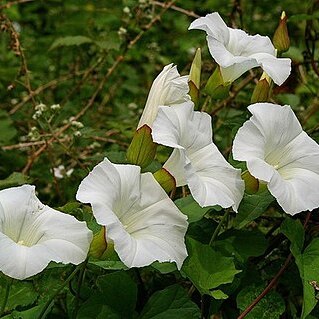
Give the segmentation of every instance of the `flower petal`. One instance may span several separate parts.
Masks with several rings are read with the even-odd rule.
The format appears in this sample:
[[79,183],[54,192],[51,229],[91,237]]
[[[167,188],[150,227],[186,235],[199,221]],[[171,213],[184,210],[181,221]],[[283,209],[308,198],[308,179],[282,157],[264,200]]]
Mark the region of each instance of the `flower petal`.
[[262,68],[277,85],[282,85],[289,76],[291,72],[291,60],[288,58],[276,58],[276,57],[269,54],[261,53],[257,53],[259,54],[254,54],[250,56],[250,57],[255,59]]
[[248,70],[257,66],[261,66],[266,73],[273,79],[276,84],[281,85],[289,76],[291,69],[291,59],[276,58],[276,51],[271,41],[268,37],[259,35],[258,34],[253,36],[249,35],[244,31],[239,29],[233,29],[228,27],[217,13],[213,13],[197,19],[191,23],[189,29],[198,29],[206,31],[209,50],[216,63],[220,65],[224,82],[231,82],[235,80]]
[[185,150],[175,149],[174,149],[172,153],[166,162],[164,163],[163,168],[164,168],[175,178],[176,184],[177,187],[186,185],[187,183],[185,172],[185,165],[188,159],[186,157]]
[[188,94],[189,89],[188,84],[188,76],[180,76],[177,70],[177,67],[170,64],[163,68],[162,72],[157,76],[152,85],[148,96],[147,101],[145,106],[137,128],[139,128],[146,124],[150,127],[152,127],[153,122],[155,119],[160,105],[169,105],[181,103],[190,100],[190,96]]
[[292,215],[308,210],[310,211],[319,206],[319,174],[303,168],[293,168],[285,171],[286,174],[291,176],[291,179],[286,179],[287,176],[281,176],[277,171],[268,185],[269,190],[276,199],[285,212]]
[[198,151],[188,155],[189,161],[185,167],[186,177],[191,193],[200,206],[208,206],[219,205],[226,208],[231,206],[236,212],[243,196],[244,190],[244,183],[241,177],[241,170],[233,168],[224,158],[213,143],[212,143]]
[[140,191],[140,167],[133,165],[118,165],[111,163],[106,157],[102,162],[95,166],[86,178],[81,182],[76,195],[76,199],[84,203],[90,203],[98,206],[102,209],[96,209],[94,215],[98,223],[103,225],[118,221],[121,216],[114,215],[113,211],[116,210],[125,212],[125,211],[130,209],[140,197],[139,189]]
[[129,267],[139,267],[147,265],[157,260],[161,262],[168,261],[175,261],[177,265],[178,269],[180,269],[184,260],[187,256],[184,240],[185,233],[188,225],[186,216],[181,213],[156,181],[151,173],[144,173],[141,177],[141,199],[138,207],[123,216],[122,223],[126,226],[126,230],[130,234],[131,246],[118,244],[116,243],[124,242],[117,232],[113,232],[113,228],[108,228],[109,235],[114,241],[115,248],[123,262]]
[[226,67],[220,67],[221,72],[223,79],[225,83],[229,82],[230,83],[234,81],[247,71],[259,65],[255,59],[247,58],[235,57],[231,62],[233,63],[230,66]]
[[233,154],[235,159],[247,161],[247,167],[251,174],[257,178],[267,182],[269,190],[276,199],[286,213],[295,214],[305,210],[312,210],[319,206],[319,145],[314,141],[304,132],[297,118],[289,106],[283,106],[267,103],[260,103],[249,106],[249,110],[252,112],[253,116],[240,128],[235,137],[233,147]]
[[233,145],[233,155],[235,160],[248,160],[256,157],[266,161],[271,165],[277,165],[278,161],[277,156],[281,157],[281,155],[277,153],[286,145],[302,132],[301,125],[291,109],[288,105],[284,106],[268,103],[256,103],[248,107],[249,110],[253,115],[238,131],[235,137]]
[[[187,255],[184,238],[187,227],[186,217],[177,208],[150,173],[140,174],[140,168],[133,165],[114,165],[105,158],[102,163],[98,164],[88,176],[82,181],[77,194],[77,199],[92,203],[93,213],[99,224],[106,226],[107,230],[107,235],[114,243],[114,247],[123,263],[129,267],[140,267],[148,265],[155,261],[175,261],[179,269]],[[104,192],[114,193],[116,196],[109,196]],[[113,183],[116,179],[118,183]]]
[[319,145],[314,141],[304,132],[301,132],[297,137],[281,150],[282,156],[278,168],[278,172],[271,181],[268,187],[271,193],[277,198],[278,202],[286,212],[292,215],[305,210],[312,210],[319,206],[319,189]]
[[197,19],[192,22],[188,29],[189,30],[197,29],[205,31],[207,34],[222,42],[228,43],[229,39],[229,29],[225,23],[217,12],[213,12],[215,13],[208,14],[204,17],[201,17]]
[[196,150],[205,146],[212,142],[212,131],[211,118],[207,113],[201,112],[194,112],[194,104],[190,101],[181,104],[168,107],[163,106],[159,108],[158,115],[153,125],[152,135],[154,142],[167,146],[183,149]]
[[79,222],[72,216],[62,213],[42,204],[35,195],[35,190],[34,186],[26,185],[22,185],[24,186],[11,188],[0,191],[0,270],[10,277],[18,279],[24,279],[34,275],[40,272],[47,266],[50,261],[78,264],[85,260],[93,234],[87,228],[85,222]]

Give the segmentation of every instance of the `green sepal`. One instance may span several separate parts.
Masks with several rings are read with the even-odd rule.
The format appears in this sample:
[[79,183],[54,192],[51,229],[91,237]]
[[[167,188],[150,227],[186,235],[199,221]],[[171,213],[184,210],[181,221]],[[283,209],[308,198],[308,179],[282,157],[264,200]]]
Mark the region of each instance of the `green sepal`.
[[287,16],[283,10],[279,23],[279,24],[274,34],[273,38],[273,42],[274,46],[280,53],[285,52],[289,49],[290,45],[290,41],[287,26],[287,20],[288,20]]
[[189,75],[189,83],[188,81],[189,87],[189,95],[196,106],[198,104],[199,96],[200,85],[201,73],[201,50],[199,47],[196,51],[191,67]]
[[269,100],[270,93],[271,89],[270,81],[265,77],[262,76],[255,87],[251,98],[251,103],[266,102],[270,101]]
[[153,174],[154,176],[154,177],[161,186],[167,193],[175,189],[176,187],[176,183],[175,179],[166,169],[162,168],[161,169],[157,171]]
[[127,154],[127,158],[130,163],[141,166],[143,168],[147,167],[153,160],[156,154],[157,144],[153,142],[151,134],[151,128],[145,124],[137,130],[134,135],[131,143],[128,149]]
[[245,170],[241,175],[241,176],[245,183],[245,192],[249,194],[255,194],[259,189],[259,183],[258,179],[257,179],[250,174],[248,170]]
[[100,258],[103,255],[107,248],[106,235],[106,228],[104,227],[102,227],[98,233],[94,234],[93,239],[90,246],[89,255],[96,258]]
[[214,99],[221,99],[226,98],[229,94],[230,84],[232,83],[225,83],[222,77],[221,72],[219,67],[218,66],[208,80],[204,89],[204,91]]

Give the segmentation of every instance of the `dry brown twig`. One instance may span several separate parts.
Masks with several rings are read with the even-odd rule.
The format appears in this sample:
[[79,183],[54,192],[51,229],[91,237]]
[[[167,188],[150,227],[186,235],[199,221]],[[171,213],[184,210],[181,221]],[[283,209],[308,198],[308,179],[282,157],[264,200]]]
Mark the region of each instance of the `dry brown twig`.
[[[153,18],[147,26],[129,43],[126,51],[123,55],[119,55],[116,59],[112,66],[108,70],[108,71],[101,80],[95,91],[87,103],[74,117],[75,121],[84,115],[94,104],[96,98],[100,92],[103,88],[106,82],[113,73],[116,68],[120,65],[128,51],[137,43],[144,34],[147,31],[158,21],[159,21],[164,13],[174,4],[176,0],[171,0],[173,1],[169,1],[159,14]],[[50,139],[30,156],[29,157],[27,163],[22,171],[23,174],[27,174],[31,168],[35,160],[56,140],[58,140],[59,136],[67,130],[71,125],[71,123],[67,123],[58,130],[55,133]]]
[[19,4],[35,1],[36,0],[19,0],[15,1],[12,1],[7,3],[0,6],[0,10],[7,9],[14,5]]
[[0,29],[2,32],[6,32],[9,34],[10,38],[10,47],[13,52],[16,56],[20,57],[21,61],[21,63],[19,75],[24,76],[24,85],[28,92],[34,105],[36,105],[36,103],[33,96],[33,92],[29,75],[29,71],[28,69],[27,62],[22,45],[21,47],[20,37],[18,33],[15,29],[12,22],[5,14],[1,13],[0,14]]
[[[173,5],[169,8],[171,9],[186,15],[189,16],[196,18],[197,18],[201,17],[192,11],[184,9],[175,5]],[[157,6],[164,7],[165,7],[165,3],[158,1],[152,1],[151,3]]]

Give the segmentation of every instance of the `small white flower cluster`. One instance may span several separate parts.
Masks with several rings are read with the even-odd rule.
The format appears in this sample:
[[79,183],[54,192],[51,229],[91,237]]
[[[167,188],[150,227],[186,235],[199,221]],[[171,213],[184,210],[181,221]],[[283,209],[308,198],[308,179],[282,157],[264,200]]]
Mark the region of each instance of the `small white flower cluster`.
[[117,32],[119,36],[123,37],[124,36],[127,34],[127,29],[121,26]]
[[59,165],[58,167],[54,167],[53,169],[53,173],[54,175],[57,179],[61,179],[65,177],[70,177],[75,169],[71,168],[68,170],[66,170],[64,165]]
[[60,110],[61,108],[59,104],[54,104],[49,107],[51,108],[48,108],[45,104],[41,103],[35,106],[35,112],[32,117],[35,120],[37,120],[41,118],[45,112],[46,112],[50,109],[52,112],[56,112]]
[[37,127],[31,127],[30,132],[29,131],[27,138],[28,136],[28,139],[32,141],[36,141],[39,140],[40,136],[40,134]]

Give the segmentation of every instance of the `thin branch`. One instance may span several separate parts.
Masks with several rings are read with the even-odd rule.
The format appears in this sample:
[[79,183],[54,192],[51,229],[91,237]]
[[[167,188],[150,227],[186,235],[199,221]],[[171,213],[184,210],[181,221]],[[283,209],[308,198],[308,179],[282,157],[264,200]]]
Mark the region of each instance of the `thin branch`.
[[[188,16],[195,17],[193,18],[198,18],[201,17],[192,11],[187,10],[182,8],[175,5],[173,5],[169,8],[171,9],[184,14]],[[157,5],[155,6],[165,7],[165,3],[158,1],[152,1],[152,4]]]
[[29,76],[29,72],[26,59],[23,48],[22,48],[20,40],[20,36],[16,30],[15,29],[11,21],[6,15],[2,14],[0,14],[0,18],[1,30],[8,33],[10,37],[11,41],[10,46],[15,55],[20,57],[21,62],[20,71],[19,75],[24,75],[24,84],[30,96],[34,106],[36,103],[33,96],[33,91],[31,86],[31,82]]
[[36,0],[19,0],[15,1],[9,2],[5,4],[0,6],[0,10],[7,9],[14,5],[19,4],[30,2],[34,1]]
[[[77,120],[85,114],[93,105],[97,96],[103,88],[106,82],[123,60],[129,49],[131,49],[140,39],[144,34],[147,31],[158,21],[160,20],[162,15],[173,5],[176,0],[171,0],[173,1],[168,2],[161,12],[155,17],[154,17],[146,27],[145,30],[143,30],[129,43],[125,54],[118,56],[115,61],[111,67],[102,79],[99,84],[94,93],[88,102],[81,111],[74,116],[74,120]],[[60,128],[50,139],[29,157],[27,163],[23,169],[21,173],[27,174],[31,168],[34,162],[48,147],[50,145],[63,133],[72,125],[69,123]]]
[[[242,319],[246,317],[248,313],[250,313],[253,309],[259,302],[262,299],[272,290],[278,281],[281,276],[285,271],[288,267],[293,256],[290,252],[285,262],[273,279],[270,282],[260,295],[251,303],[237,319]],[[307,226],[311,216],[311,212],[308,212],[305,219],[303,226],[305,230]]]
[[249,74],[243,81],[239,83],[239,85],[234,88],[230,93],[230,96],[223,100],[219,103],[216,106],[212,111],[211,114],[212,116],[216,115],[219,111],[225,107],[233,100],[234,100],[238,93],[247,85],[256,77],[255,74]]

